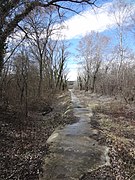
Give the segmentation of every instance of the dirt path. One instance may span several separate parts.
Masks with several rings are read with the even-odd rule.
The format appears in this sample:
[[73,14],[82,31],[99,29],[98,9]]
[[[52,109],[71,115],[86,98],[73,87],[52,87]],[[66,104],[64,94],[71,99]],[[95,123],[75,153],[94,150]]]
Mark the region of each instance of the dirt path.
[[42,177],[40,177],[40,180],[78,180],[81,176],[84,173],[92,170],[97,169],[102,166],[109,165],[109,161],[108,152],[109,148],[105,146],[99,144],[95,137],[96,136],[98,136],[98,131],[91,124],[91,120],[94,115],[90,107],[88,108],[82,103],[81,102],[82,97],[77,98],[75,94],[71,91],[71,95],[74,111],[74,115],[78,117],[79,118],[78,122],[71,125],[66,125],[66,126],[62,128],[58,128],[49,138],[47,142],[50,146],[50,153],[45,159],[44,172]]

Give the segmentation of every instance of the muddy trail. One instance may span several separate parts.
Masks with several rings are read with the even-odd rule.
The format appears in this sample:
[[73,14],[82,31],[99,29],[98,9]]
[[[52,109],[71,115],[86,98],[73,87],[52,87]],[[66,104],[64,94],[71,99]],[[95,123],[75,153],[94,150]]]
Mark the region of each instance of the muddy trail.
[[110,160],[108,154],[109,148],[105,145],[101,145],[97,139],[99,138],[99,131],[95,128],[97,125],[93,120],[94,114],[91,107],[87,108],[85,104],[80,100],[84,97],[77,97],[71,89],[71,98],[73,106],[74,114],[78,119],[78,122],[70,125],[66,125],[65,127],[57,128],[47,141],[49,145],[49,154],[44,160],[44,172],[40,180],[75,180],[81,179],[84,173],[90,172],[105,166],[109,166]]

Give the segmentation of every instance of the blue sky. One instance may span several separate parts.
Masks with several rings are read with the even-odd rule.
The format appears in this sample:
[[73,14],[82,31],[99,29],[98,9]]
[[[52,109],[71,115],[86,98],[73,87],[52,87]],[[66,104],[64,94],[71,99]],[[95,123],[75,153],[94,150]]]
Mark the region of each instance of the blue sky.
[[[111,16],[110,10],[112,7],[113,0],[97,0],[97,5],[103,5],[99,8],[94,8],[96,9],[92,10],[91,7],[84,8],[86,9],[79,15],[71,13],[68,15],[68,19],[62,25],[66,26],[65,27],[61,32],[60,37],[62,37],[67,40],[70,44],[69,50],[71,53],[71,55],[68,62],[68,67],[70,71],[68,78],[71,80],[76,80],[77,74],[77,61],[75,56],[77,52],[76,50],[79,40],[86,34],[92,32],[90,31],[95,31],[103,34],[108,36],[113,39],[112,40],[112,45],[116,45],[117,43],[116,30],[116,21],[115,21],[113,16]],[[125,37],[125,45],[127,44],[132,48],[130,49],[134,49],[135,38],[134,40],[133,35],[133,34],[125,32],[126,36]],[[135,1],[131,0],[123,0],[126,2],[133,2],[132,6],[134,7],[134,5]]]
[[[67,11],[65,15],[67,18],[63,23],[59,24],[55,24],[56,28],[54,29],[57,29],[57,27],[65,27],[60,31],[56,32],[55,34],[50,37],[53,39],[58,39],[57,33],[58,34],[60,35],[60,39],[65,40],[70,44],[69,48],[68,49],[70,53],[71,53],[69,58],[67,64],[69,71],[70,71],[68,76],[69,80],[76,80],[77,76],[77,64],[78,62],[76,57],[77,53],[77,47],[79,42],[81,38],[92,31],[95,31],[103,34],[108,36],[112,39],[111,44],[110,46],[114,46],[118,43],[118,39],[116,34],[116,26],[117,28],[116,22],[114,18],[110,12],[111,9],[112,11],[112,5],[114,1],[117,2],[120,0],[96,0],[96,5],[100,7],[98,8],[94,7],[94,11],[90,6],[85,6],[80,14],[80,15]],[[130,33],[125,31],[124,36],[125,34],[125,45],[129,47],[135,51],[135,45],[134,47],[135,41],[135,34]],[[122,1],[128,2],[132,2],[133,11],[135,14],[135,0],[124,0]],[[23,38],[24,34],[23,32],[18,34],[20,38],[21,34]],[[75,8],[77,7],[73,6],[75,10]],[[116,17],[117,15],[117,10],[116,12]],[[16,39],[18,39],[17,37],[16,35]]]

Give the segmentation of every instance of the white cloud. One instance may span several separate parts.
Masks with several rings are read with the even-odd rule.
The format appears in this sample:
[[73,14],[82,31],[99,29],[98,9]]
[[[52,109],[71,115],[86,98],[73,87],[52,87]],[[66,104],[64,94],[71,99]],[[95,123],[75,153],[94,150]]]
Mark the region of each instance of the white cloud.
[[[116,18],[115,20],[114,16],[111,11],[113,10],[112,8],[113,0],[112,2],[106,3],[101,7],[100,8],[90,9],[86,11],[85,11],[79,15],[78,14],[65,21],[65,22],[61,24],[57,24],[56,27],[62,27],[62,28],[61,33],[60,31],[56,32],[58,33],[60,38],[63,38],[69,40],[74,38],[78,38],[83,36],[86,34],[92,32],[90,31],[102,32],[110,28],[112,28],[116,26]],[[134,14],[135,10],[135,6],[132,5],[132,9],[128,10],[130,11],[130,14]],[[119,9],[115,9],[115,14],[118,18],[119,16]],[[57,35],[54,35],[53,37],[54,39],[58,39]],[[121,11],[122,14],[125,12],[121,9],[122,13]],[[65,28],[63,28],[64,27],[65,25]]]
[[[116,25],[115,21],[113,21],[109,15],[110,8],[112,4],[113,3],[105,3],[101,8],[95,9],[95,11],[91,9],[84,12],[80,15],[76,15],[72,17],[66,21],[64,22],[66,23],[61,24],[62,28],[64,26],[67,28],[60,30],[62,31],[57,33],[60,33],[60,37],[64,37],[65,39],[69,39],[76,38],[80,37],[92,31],[96,31],[101,32],[109,28],[109,27],[113,27]],[[60,26],[58,23],[57,26]],[[56,38],[55,36],[52,38]]]

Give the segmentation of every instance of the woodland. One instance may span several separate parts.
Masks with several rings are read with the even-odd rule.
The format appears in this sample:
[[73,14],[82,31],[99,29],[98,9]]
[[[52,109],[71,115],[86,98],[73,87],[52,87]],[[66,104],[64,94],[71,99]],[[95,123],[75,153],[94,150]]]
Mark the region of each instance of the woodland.
[[[97,4],[98,0],[35,0],[0,0],[0,136],[1,140],[0,145],[0,180],[10,179],[29,180],[38,180],[41,173],[42,175],[43,158],[48,152],[46,141],[57,126],[73,123],[78,120],[74,117],[72,109],[66,113],[71,101],[68,89],[68,69],[66,65],[70,58],[70,53],[68,49],[70,45],[67,41],[61,39],[58,32],[63,28],[55,25],[65,21],[68,12],[78,14],[89,5],[93,11],[93,8],[101,8]],[[132,5],[126,3],[122,0],[118,0],[113,3],[112,13],[117,25],[116,30],[116,37],[117,43],[114,47],[112,44],[112,39],[106,35],[94,31],[81,38],[77,47],[77,53],[76,58],[79,65],[78,72],[77,82],[74,83],[74,88],[81,92],[93,94],[99,94],[102,96],[114,97],[116,99],[121,99],[124,104],[124,108],[119,110],[123,113],[125,107],[129,107],[130,111],[128,118],[132,120],[132,125],[135,126],[135,53],[133,49],[125,43],[127,33],[135,34],[134,27],[135,19]],[[132,162],[135,164],[135,160],[133,156]],[[97,112],[102,110],[97,108]],[[135,139],[135,133],[132,138]],[[61,102],[65,102],[63,105]]]

